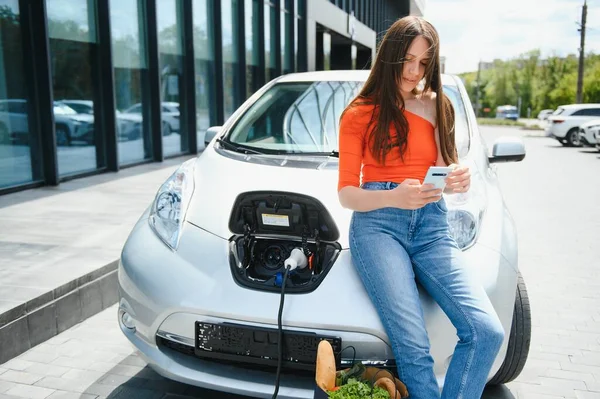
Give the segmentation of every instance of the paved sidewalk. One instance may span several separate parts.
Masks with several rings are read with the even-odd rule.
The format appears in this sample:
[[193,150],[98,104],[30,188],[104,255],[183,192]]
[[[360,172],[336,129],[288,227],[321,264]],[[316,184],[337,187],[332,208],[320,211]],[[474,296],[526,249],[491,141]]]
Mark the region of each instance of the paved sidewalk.
[[107,173],[66,182],[56,187],[46,187],[0,196],[0,364],[115,303],[117,299],[116,284],[116,268],[121,249],[134,224],[149,205],[160,184],[184,161],[192,156],[187,156],[124,169],[117,173]]
[[0,363],[0,399],[15,399],[19,398],[40,399],[93,399],[97,398],[124,399],[244,399],[239,396],[219,393],[176,382],[163,378],[148,367],[120,331],[116,320],[117,304],[83,322],[39,345],[20,356],[4,364]]

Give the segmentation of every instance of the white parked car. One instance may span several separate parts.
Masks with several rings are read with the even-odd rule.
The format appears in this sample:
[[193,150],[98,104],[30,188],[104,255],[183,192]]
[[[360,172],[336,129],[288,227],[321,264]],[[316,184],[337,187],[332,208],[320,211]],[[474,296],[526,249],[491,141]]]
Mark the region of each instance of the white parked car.
[[[163,136],[167,136],[174,132],[178,132],[180,129],[180,116],[179,103],[173,102],[161,102],[161,109],[162,131]],[[136,116],[142,116],[142,104],[138,103],[123,111],[120,115],[127,117],[129,115]]]
[[544,109],[539,112],[537,116],[537,119],[542,120],[547,120],[550,115],[554,113],[554,110],[552,109]]
[[[79,114],[74,110],[65,104],[58,101],[53,102],[53,111],[55,123],[56,141],[59,146],[71,145],[73,141],[83,141],[90,145],[94,144],[94,119],[92,115],[86,114]],[[0,144],[28,144],[30,135],[28,123],[29,119],[28,110],[28,102],[24,99],[8,99],[4,100],[0,100]]]
[[600,118],[600,104],[572,104],[560,106],[557,109],[552,115],[548,117],[548,124],[545,131],[547,136],[555,138],[564,145],[573,146],[579,146],[579,128],[583,123]]
[[[353,266],[349,248],[349,228],[352,212],[340,205],[337,193],[338,167],[338,129],[341,112],[358,93],[370,71],[325,71],[285,75],[273,80],[247,100],[222,126],[207,130],[209,145],[199,156],[183,163],[164,183],[132,231],[124,247],[118,267],[119,296],[118,321],[121,330],[152,368],[167,378],[209,389],[262,398],[272,398],[278,359],[282,359],[279,399],[313,398],[316,349],[320,339],[329,339],[336,351],[353,346],[335,357],[339,366],[347,366],[355,360],[395,370],[393,354],[385,329]],[[448,219],[455,239],[464,252],[465,266],[486,291],[505,329],[505,340],[489,375],[489,384],[503,384],[518,377],[527,359],[531,333],[531,317],[526,288],[519,271],[516,227],[506,207],[496,175],[495,163],[520,161],[526,156],[523,144],[519,138],[501,138],[496,141],[490,154],[479,133],[476,118],[467,93],[459,77],[443,75],[442,84],[456,111],[456,143],[461,161],[471,166],[472,184],[469,193],[448,196]],[[437,378],[442,382],[458,340],[456,330],[442,310],[423,289],[420,293]],[[309,265],[284,279],[285,263],[297,252],[309,254]],[[281,355],[277,344],[280,331],[286,344]]]
[[580,125],[579,136],[579,141],[581,145],[586,146],[595,147],[600,139],[600,117],[599,119],[595,119]]

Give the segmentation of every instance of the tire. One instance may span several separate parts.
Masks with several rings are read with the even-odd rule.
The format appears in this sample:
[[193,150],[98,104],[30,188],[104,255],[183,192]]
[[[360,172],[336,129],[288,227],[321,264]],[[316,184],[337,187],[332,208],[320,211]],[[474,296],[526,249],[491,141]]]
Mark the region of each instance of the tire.
[[528,356],[531,338],[531,311],[526,286],[522,276],[519,272],[516,295],[512,324],[506,356],[502,365],[494,377],[490,380],[489,385],[498,385],[507,383],[514,380],[520,374],[524,367]]
[[579,128],[571,128],[567,133],[566,138],[565,136],[566,141],[569,146],[577,147],[581,146],[581,144],[578,136],[579,132]]
[[65,145],[70,147],[71,143],[71,139],[68,128],[66,126],[62,125],[57,125],[56,128],[56,140],[57,146]]
[[163,132],[163,136],[167,136],[171,135],[172,131],[170,124],[168,122],[164,122],[162,132]]

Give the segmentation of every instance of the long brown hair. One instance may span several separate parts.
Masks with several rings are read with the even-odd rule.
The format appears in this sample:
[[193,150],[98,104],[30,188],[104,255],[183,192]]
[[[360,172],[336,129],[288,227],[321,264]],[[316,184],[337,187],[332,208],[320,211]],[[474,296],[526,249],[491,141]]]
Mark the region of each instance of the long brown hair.
[[[457,162],[458,157],[455,144],[454,119],[454,110],[450,101],[443,92],[439,55],[439,35],[431,24],[421,17],[409,16],[398,20],[389,28],[380,44],[369,76],[359,94],[344,111],[344,113],[352,106],[367,104],[375,106],[368,129],[373,128],[370,138],[370,150],[377,161],[384,164],[386,154],[395,146],[399,146],[401,158],[406,150],[408,130],[408,123],[403,113],[405,105],[399,86],[402,78],[403,67],[409,47],[417,36],[422,36],[430,44],[430,54],[429,61],[425,69],[423,93],[430,91],[436,92],[436,111],[440,145],[442,157],[447,165]],[[392,124],[397,133],[397,142],[392,144],[389,129]],[[415,88],[412,93],[416,95],[420,92]]]

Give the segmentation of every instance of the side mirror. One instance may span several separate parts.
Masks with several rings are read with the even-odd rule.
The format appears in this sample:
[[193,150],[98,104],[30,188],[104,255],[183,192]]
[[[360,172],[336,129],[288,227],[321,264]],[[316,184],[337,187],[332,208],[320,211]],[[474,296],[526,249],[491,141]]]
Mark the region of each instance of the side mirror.
[[521,139],[514,137],[503,137],[496,140],[493,146],[492,155],[488,158],[490,163],[511,162],[515,162],[522,161],[525,157],[526,153],[524,144]]
[[209,127],[206,131],[204,139],[205,146],[209,146],[208,145],[213,139],[221,130],[222,126],[212,126],[214,127]]

